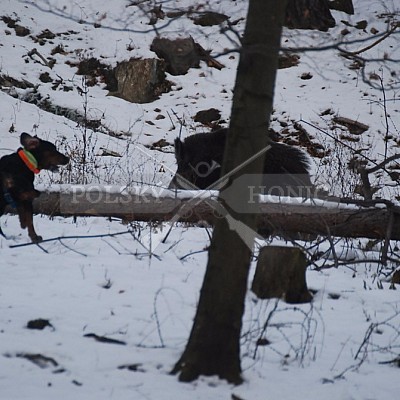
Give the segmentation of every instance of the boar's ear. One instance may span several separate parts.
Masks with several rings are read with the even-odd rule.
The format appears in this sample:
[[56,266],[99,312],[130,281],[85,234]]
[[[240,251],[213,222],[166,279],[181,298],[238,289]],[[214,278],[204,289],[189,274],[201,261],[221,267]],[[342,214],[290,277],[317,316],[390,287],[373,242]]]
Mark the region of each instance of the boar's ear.
[[184,158],[184,143],[178,138],[174,140],[175,152],[175,156],[177,160],[183,160]]
[[22,133],[20,137],[20,142],[24,148],[28,150],[29,151],[34,149],[38,147],[40,143],[40,139],[37,136],[33,137],[27,133]]

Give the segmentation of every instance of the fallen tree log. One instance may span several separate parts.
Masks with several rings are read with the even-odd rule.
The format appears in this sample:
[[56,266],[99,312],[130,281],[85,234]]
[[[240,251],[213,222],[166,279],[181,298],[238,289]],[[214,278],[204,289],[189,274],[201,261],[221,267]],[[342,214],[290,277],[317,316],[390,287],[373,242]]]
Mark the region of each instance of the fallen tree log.
[[[58,185],[50,190],[42,190],[41,196],[34,201],[34,213],[52,216],[82,216],[115,217],[128,221],[164,221],[214,224],[216,218],[221,218],[221,214],[228,214],[229,222],[234,229],[235,225],[234,211],[227,212],[226,205],[216,201],[218,192],[206,191],[175,191],[167,189],[146,189],[142,187],[124,188],[113,186]],[[259,214],[258,227],[260,231],[266,231],[272,234],[298,234],[326,235],[353,238],[391,239],[400,240],[400,209],[387,201],[350,202],[346,200],[332,201],[316,199],[301,199],[270,196],[261,196],[261,201],[243,212],[255,212]]]

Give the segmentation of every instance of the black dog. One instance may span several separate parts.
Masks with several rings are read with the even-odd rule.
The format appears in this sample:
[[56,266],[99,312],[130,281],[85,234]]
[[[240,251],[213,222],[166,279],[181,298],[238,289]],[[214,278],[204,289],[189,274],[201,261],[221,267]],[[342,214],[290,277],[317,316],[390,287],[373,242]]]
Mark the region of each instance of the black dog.
[[33,207],[32,203],[35,198],[39,197],[40,192],[35,189],[33,184],[34,180],[34,175],[38,173],[43,169],[53,171],[57,171],[59,165],[65,165],[69,162],[69,158],[57,151],[55,145],[36,136],[33,137],[27,133],[22,133],[20,137],[20,141],[23,147],[15,153],[0,158],[0,217],[4,212],[6,205],[16,208],[19,216],[20,222],[22,229],[27,228],[29,236],[33,242],[40,242],[43,238],[36,234],[33,224]]

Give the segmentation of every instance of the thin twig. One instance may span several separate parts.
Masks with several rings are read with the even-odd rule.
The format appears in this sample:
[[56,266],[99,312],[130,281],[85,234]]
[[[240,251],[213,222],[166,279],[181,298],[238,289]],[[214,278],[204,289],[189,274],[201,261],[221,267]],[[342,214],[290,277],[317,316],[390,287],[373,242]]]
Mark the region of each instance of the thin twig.
[[369,50],[374,47],[380,43],[388,37],[393,33],[394,33],[396,29],[400,27],[400,22],[398,22],[393,24],[392,28],[381,37],[371,44],[357,51],[351,52],[346,52],[346,54],[351,55],[358,55],[364,52]]
[[339,260],[336,252],[335,245],[332,238],[330,229],[328,225],[326,225],[327,234],[327,238],[330,244],[330,246],[332,254],[334,260],[334,264],[335,268],[338,268],[339,266]]
[[66,236],[61,236],[42,240],[40,243],[31,242],[27,243],[18,244],[9,246],[11,248],[16,248],[29,246],[33,245],[37,245],[39,247],[44,251],[47,252],[45,249],[40,246],[42,244],[47,242],[74,239],[89,239],[105,237],[112,237],[127,234],[131,234],[131,231],[126,231],[107,234],[92,235],[88,235]]
[[161,325],[158,317],[157,306],[157,301],[158,297],[161,293],[163,289],[164,288],[159,288],[161,289],[158,289],[155,295],[153,304],[154,316],[155,317],[157,330],[161,345],[162,348],[166,347],[165,346],[162,335],[161,330]]
[[[349,149],[354,153],[356,153],[356,150],[352,147],[346,143],[335,137],[328,132],[315,125],[308,121],[301,119],[299,121],[304,123],[313,128],[324,134],[332,139],[336,142]],[[359,156],[364,158],[366,160],[372,164],[377,167],[379,164],[375,161],[361,153],[359,153]],[[386,168],[382,168],[382,170],[388,174],[391,177],[391,173]]]
[[[350,260],[346,260],[342,262],[338,262],[338,267],[342,266],[345,266],[350,268],[351,269],[349,266],[351,264],[359,264],[370,263],[381,264],[381,259],[373,259],[368,258],[364,259],[357,259],[359,260],[354,259]],[[320,271],[326,269],[335,268],[333,267],[337,268],[336,264],[329,264],[327,265],[315,268],[316,271]],[[388,257],[388,260],[395,262],[400,263],[400,261],[397,261]],[[356,271],[355,269],[354,272]]]
[[67,246],[61,239],[59,240],[60,244],[61,244],[66,248],[71,251],[82,256],[87,257],[87,254],[85,254],[76,250],[69,246]]
[[366,169],[366,171],[368,174],[373,173],[379,170],[379,169],[383,169],[384,166],[392,161],[393,161],[400,158],[400,154],[396,154],[392,156],[387,158],[383,161],[381,163],[377,164],[373,167]]
[[[385,152],[384,157],[386,160],[388,147],[389,139],[389,125],[387,108],[386,103],[387,102],[386,97],[386,93],[382,77],[378,75],[381,84],[381,88],[383,96],[383,101],[382,103],[385,116],[385,125],[386,129],[385,134]],[[383,74],[383,68],[382,70],[382,76]]]
[[394,220],[394,215],[393,210],[388,210],[389,212],[389,218],[387,226],[386,233],[383,246],[382,249],[381,258],[382,264],[386,266],[387,265],[388,255],[388,251],[390,242],[390,238],[393,230]]
[[41,250],[47,254],[49,254],[49,252],[38,243],[30,243],[33,244],[37,245],[37,247],[41,249]]
[[208,251],[208,249],[201,249],[203,250],[194,251],[187,254],[179,258],[180,262],[181,261],[188,257],[192,255],[197,254]]
[[[264,336],[269,325],[269,323],[278,307],[279,303],[279,299],[276,299],[275,303],[272,310],[270,311],[266,320],[261,331],[259,338],[261,339],[262,336]],[[254,360],[256,357],[257,351],[259,346],[257,341],[256,346],[254,350],[253,357]]]

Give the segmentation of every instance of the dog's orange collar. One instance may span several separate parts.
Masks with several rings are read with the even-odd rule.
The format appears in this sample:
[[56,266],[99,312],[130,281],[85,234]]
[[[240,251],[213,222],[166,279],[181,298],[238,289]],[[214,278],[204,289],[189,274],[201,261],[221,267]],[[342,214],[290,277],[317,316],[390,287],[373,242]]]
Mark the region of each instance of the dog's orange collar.
[[40,171],[40,169],[38,169],[38,164],[36,159],[28,150],[24,149],[20,149],[18,152],[19,157],[20,157],[25,164],[34,174],[38,174]]

